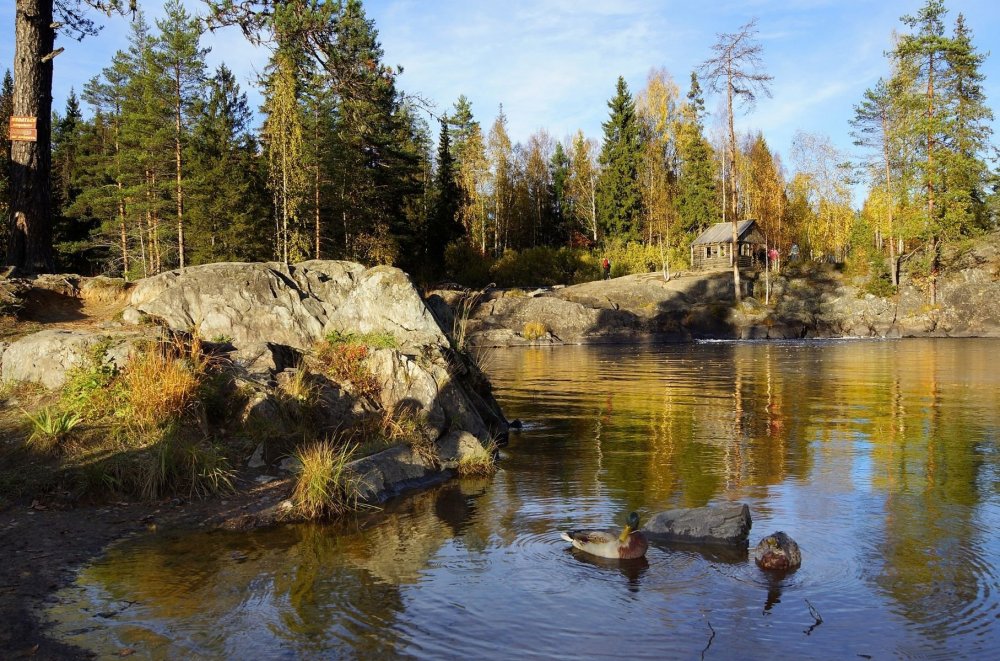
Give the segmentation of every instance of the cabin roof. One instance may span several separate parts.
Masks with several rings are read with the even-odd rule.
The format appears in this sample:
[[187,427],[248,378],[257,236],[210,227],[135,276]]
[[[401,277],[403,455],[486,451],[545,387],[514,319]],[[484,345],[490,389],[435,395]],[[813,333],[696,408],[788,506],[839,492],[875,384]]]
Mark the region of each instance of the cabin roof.
[[[728,222],[722,222],[713,225],[707,229],[693,241],[693,245],[699,245],[723,243],[732,243],[732,223]],[[755,220],[749,219],[738,222],[738,239],[743,240],[746,234],[751,230],[755,223]]]

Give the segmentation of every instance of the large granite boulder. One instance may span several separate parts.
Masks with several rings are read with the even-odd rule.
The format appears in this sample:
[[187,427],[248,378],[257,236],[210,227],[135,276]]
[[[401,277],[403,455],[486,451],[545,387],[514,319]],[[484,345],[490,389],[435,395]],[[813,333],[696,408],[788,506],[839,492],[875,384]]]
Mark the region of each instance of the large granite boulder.
[[322,337],[326,313],[319,300],[302,292],[294,279],[277,264],[249,263],[220,263],[193,267],[180,271],[170,271],[139,281],[132,290],[123,317],[126,322],[139,322],[143,316],[152,317],[173,330],[198,333],[206,339],[227,338],[236,346],[269,342],[305,350]]
[[[390,333],[404,346],[436,345],[445,346],[449,343],[437,321],[405,273],[394,267],[378,266],[357,274],[356,279],[339,304],[334,307],[327,302],[327,316],[323,330],[324,334],[332,331],[370,333],[375,332]],[[305,269],[313,262],[298,266]]]
[[65,384],[71,371],[75,368],[86,366],[99,346],[102,362],[121,367],[140,338],[136,335],[109,335],[80,330],[58,329],[49,329],[25,336],[5,347],[0,364],[0,373],[4,382],[31,382],[40,384],[49,389],[57,389]]
[[734,503],[706,507],[677,509],[662,512],[651,518],[644,528],[644,532],[653,540],[672,542],[684,542],[729,545],[746,545],[752,523],[749,508],[746,504]]

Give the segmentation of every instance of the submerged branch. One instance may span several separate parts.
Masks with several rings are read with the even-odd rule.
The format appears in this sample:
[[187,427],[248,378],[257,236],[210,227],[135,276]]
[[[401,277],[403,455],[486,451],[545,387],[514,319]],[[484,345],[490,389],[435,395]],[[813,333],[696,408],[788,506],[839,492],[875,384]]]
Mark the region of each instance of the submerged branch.
[[811,634],[813,630],[823,623],[823,618],[815,607],[806,599],[807,604],[810,612],[815,621],[811,626],[807,629],[803,631],[807,636]]

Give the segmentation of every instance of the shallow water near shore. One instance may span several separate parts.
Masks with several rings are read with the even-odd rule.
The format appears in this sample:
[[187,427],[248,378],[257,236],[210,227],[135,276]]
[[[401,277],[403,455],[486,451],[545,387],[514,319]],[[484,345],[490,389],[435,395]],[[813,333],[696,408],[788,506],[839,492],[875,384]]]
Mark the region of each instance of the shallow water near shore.
[[[139,658],[506,658],[567,656],[665,658],[738,658],[995,657],[1000,654],[1000,374],[1000,340],[934,340],[747,343],[500,350],[484,357],[505,413],[526,423],[504,451],[500,472],[488,479],[457,480],[340,524],[287,526],[248,534],[196,532],[149,535],[123,542],[81,572],[47,613],[55,637],[104,655],[131,648]],[[558,531],[575,527],[620,527],[631,509],[646,518],[661,510],[733,501],[748,502],[754,518],[751,543],[780,528],[802,547],[803,567],[790,575],[770,576],[758,570],[744,552],[677,545],[652,545],[644,561],[624,563],[596,560],[569,550]]]

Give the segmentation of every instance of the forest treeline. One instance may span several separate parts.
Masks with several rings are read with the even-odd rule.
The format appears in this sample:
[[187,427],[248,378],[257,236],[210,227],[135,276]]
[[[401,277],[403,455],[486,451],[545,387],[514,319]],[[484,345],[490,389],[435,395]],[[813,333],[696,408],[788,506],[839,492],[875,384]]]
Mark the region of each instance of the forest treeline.
[[[840,152],[826,136],[797,133],[787,166],[759,132],[735,131],[733,105],[713,125],[705,108],[705,90],[736,93],[737,110],[742,88],[718,66],[735,44],[753,40],[754,30],[720,36],[700,69],[683,78],[683,90],[667,70],[654,68],[636,93],[619,77],[599,141],[580,132],[560,140],[541,129],[519,144],[511,140],[502,106],[489,128],[481,125],[465,95],[442,111],[396,87],[400,70],[386,65],[375,26],[359,1],[267,3],[268,12],[253,12],[250,3],[207,2],[207,17],[192,16],[178,0],[167,1],[163,18],[150,25],[140,11],[131,22],[129,44],[53,116],[51,181],[54,239],[59,270],[142,277],[178,267],[217,261],[341,259],[399,265],[426,283],[447,277],[468,284],[527,284],[595,276],[597,252],[616,255],[616,272],[686,267],[692,238],[714,222],[752,217],[782,256],[795,244],[803,256],[849,262],[887,288],[895,285],[901,259],[933,284],[944,245],[970,240],[998,226],[997,174],[989,166],[992,113],[983,94],[982,55],[962,15],[950,23],[942,0],[929,0],[915,15],[902,17],[902,30],[888,46],[886,77],[860,95],[851,129],[863,156]],[[268,45],[269,60],[259,79],[264,105],[255,113],[228,67],[206,70],[204,40],[209,25],[239,23],[251,40]],[[737,60],[732,64],[767,93],[762,61]],[[8,73],[0,93],[0,116],[5,132],[13,87]],[[862,181],[868,186],[863,208],[854,210],[854,189]],[[0,205],[7,205],[7,179],[0,183]]]

